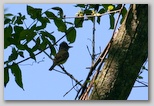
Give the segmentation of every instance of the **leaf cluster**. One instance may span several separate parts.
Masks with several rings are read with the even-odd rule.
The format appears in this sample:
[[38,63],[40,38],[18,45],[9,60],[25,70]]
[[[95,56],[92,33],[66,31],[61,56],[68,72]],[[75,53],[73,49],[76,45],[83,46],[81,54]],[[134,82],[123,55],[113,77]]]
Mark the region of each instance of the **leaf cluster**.
[[[72,26],[68,28],[67,27],[66,23],[63,18],[63,10],[59,7],[54,7],[44,12],[43,13],[41,8],[34,8],[31,6],[27,5],[27,13],[33,21],[31,25],[27,27],[25,23],[28,16],[22,15],[22,13],[18,13],[17,15],[9,14],[4,14],[4,49],[10,48],[11,46],[12,50],[12,51],[10,55],[6,61],[4,63],[5,67],[4,68],[4,77],[5,75],[4,82],[4,86],[6,86],[9,81],[9,68],[15,77],[15,82],[16,80],[17,85],[23,88],[21,70],[18,63],[20,63],[21,62],[16,62],[18,58],[25,58],[25,54],[28,53],[30,58],[35,60],[36,62],[36,52],[39,51],[43,51],[47,49],[47,48],[51,50],[50,55],[55,55],[56,51],[54,46],[56,43],[56,36],[51,32],[46,31],[47,26],[51,24],[56,26],[58,31],[64,33],[66,36],[67,40],[71,43],[75,42],[76,36],[76,31],[75,27]],[[49,10],[54,10],[58,11],[58,16],[54,14],[55,13]],[[34,45],[30,45],[33,41]]]
[[[110,24],[110,28],[108,29],[114,29],[115,23],[115,14],[119,11],[115,11],[120,9],[121,9],[122,5],[123,4],[115,4],[117,5],[111,4],[78,4],[74,6],[76,7],[80,7],[82,11],[78,12],[78,16],[84,16],[84,14],[86,18],[86,15],[92,15],[97,16],[97,23],[100,24],[102,15],[100,15],[108,12],[114,11],[116,12],[112,13],[109,13]],[[123,9],[121,13],[121,18],[122,16],[120,23],[120,24],[122,23],[127,12],[127,11],[126,7],[123,7]],[[89,17],[91,18],[87,18],[87,20],[91,20],[93,23],[93,17]],[[77,23],[82,19],[78,19],[78,18],[74,21]],[[82,23],[78,24],[80,25],[76,27],[82,27],[83,20]]]
[[[35,8],[31,6],[27,5],[27,12],[28,16],[24,15],[21,12],[16,15],[10,13],[4,14],[4,49],[10,48],[11,46],[12,51],[8,58],[4,63],[4,84],[5,88],[6,86],[9,81],[9,70],[11,70],[11,73],[15,76],[15,80],[18,86],[22,88],[23,90],[22,75],[21,70],[18,64],[29,59],[32,59],[36,61],[36,55],[40,53],[41,52],[37,53],[39,51],[43,51],[47,49],[51,50],[50,51],[50,56],[56,54],[56,51],[54,45],[60,40],[57,40],[53,30],[52,29],[51,25],[52,25],[56,26],[57,30],[58,31],[64,34],[64,37],[66,37],[67,41],[71,43],[74,43],[76,39],[76,28],[80,28],[83,26],[83,22],[89,20],[93,22],[93,17],[88,17],[90,18],[86,19],[80,16],[92,15],[97,17],[97,23],[100,24],[101,18],[102,17],[95,14],[102,14],[107,12],[108,11],[112,11],[117,10],[121,8],[121,4],[114,5],[110,4],[78,4],[74,6],[76,7],[80,7],[82,11],[78,12],[77,16],[74,18],[74,22],[68,22],[64,19],[66,18],[62,8],[58,7],[54,7],[49,9],[44,12],[43,12],[41,8]],[[115,19],[114,17],[115,13],[111,13],[113,14],[109,14],[110,22],[110,29],[114,29],[114,23]],[[28,27],[26,24],[26,20],[29,20],[28,15],[33,21]],[[124,9],[121,14],[123,19],[126,13],[126,9]],[[45,29],[50,25],[52,32],[50,32]],[[23,60],[19,62],[15,62],[20,58],[24,59]],[[29,58],[28,58],[24,55],[27,53],[29,54]],[[33,45],[30,44],[33,42]]]

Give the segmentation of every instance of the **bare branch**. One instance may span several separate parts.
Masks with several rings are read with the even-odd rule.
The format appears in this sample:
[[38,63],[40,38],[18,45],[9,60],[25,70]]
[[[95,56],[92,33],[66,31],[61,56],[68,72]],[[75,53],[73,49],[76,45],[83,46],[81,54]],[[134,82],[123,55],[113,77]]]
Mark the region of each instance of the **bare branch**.
[[82,87],[83,85],[76,79],[75,79],[73,75],[67,72],[64,68],[64,66],[63,68],[60,64],[59,66],[65,73],[67,75],[77,83]]
[[88,46],[86,46],[89,54],[92,59],[92,55],[91,54]]
[[75,89],[75,85],[76,87],[79,83],[83,81],[82,79],[81,81],[80,81],[73,86],[70,90],[63,95],[63,97],[67,95],[74,87]]

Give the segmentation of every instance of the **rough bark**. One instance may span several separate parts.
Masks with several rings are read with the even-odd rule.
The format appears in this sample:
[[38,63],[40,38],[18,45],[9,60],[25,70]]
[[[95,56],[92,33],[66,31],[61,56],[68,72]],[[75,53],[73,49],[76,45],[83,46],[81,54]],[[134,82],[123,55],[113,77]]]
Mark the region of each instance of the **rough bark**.
[[108,56],[105,62],[104,66],[95,82],[94,87],[91,94],[89,98],[91,100],[126,100],[128,97],[137,78],[141,68],[143,64],[146,60],[148,57],[148,5],[146,4],[134,5],[136,4],[132,5],[131,5],[130,9],[118,32],[117,36],[113,40]]

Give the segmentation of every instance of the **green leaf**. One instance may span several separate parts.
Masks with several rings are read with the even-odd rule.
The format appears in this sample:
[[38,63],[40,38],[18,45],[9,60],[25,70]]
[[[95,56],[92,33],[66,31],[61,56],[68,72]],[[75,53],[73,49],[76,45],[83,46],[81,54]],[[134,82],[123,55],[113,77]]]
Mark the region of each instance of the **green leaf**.
[[84,10],[84,14],[89,15],[93,14],[92,13],[92,11],[90,10]]
[[33,29],[27,29],[22,31],[21,32],[19,38],[19,40],[26,40],[28,44],[28,42],[29,42],[35,37],[36,33]]
[[52,41],[53,41],[54,44],[56,40],[55,37],[48,32],[46,31],[41,31],[40,34],[41,32],[42,36],[44,36],[48,38]]
[[23,24],[24,19],[25,21],[25,16],[22,16],[20,12],[19,14],[20,15],[16,17],[16,22],[15,20],[14,24],[19,24],[17,25]]
[[102,4],[102,5],[104,8],[106,12],[108,10],[108,6],[113,5],[111,4]]
[[67,27],[66,26],[65,22],[61,21],[63,20],[59,18],[55,18],[54,21],[54,22],[58,29],[58,31],[65,32]]
[[27,43],[34,39],[35,35],[37,35],[37,33],[30,29],[28,34],[26,38],[27,42]]
[[34,30],[38,30],[46,28],[47,23],[50,23],[49,19],[46,17],[41,17],[37,19],[41,22],[41,25],[35,28],[37,29]]
[[121,8],[122,6],[122,4],[118,4],[115,8],[115,10],[117,10]]
[[86,80],[87,83],[90,83],[92,81],[90,80]]
[[142,66],[142,69],[148,71],[148,69],[144,66]]
[[27,29],[23,30],[22,30],[19,36],[20,41],[21,40],[25,40],[26,39],[28,34],[29,34],[29,30]]
[[9,17],[14,15],[10,13],[9,13],[5,14],[4,13],[4,17]]
[[103,8],[101,8],[98,13],[102,14],[105,13],[105,9]]
[[14,30],[16,34],[20,34],[22,30],[23,32],[24,28],[21,26],[14,26]]
[[67,27],[66,26],[65,21],[64,23],[60,17],[59,19],[56,15],[55,17],[55,14],[49,11],[46,11],[45,13],[47,17],[54,20],[54,22],[58,29],[58,31],[65,32]]
[[35,60],[36,62],[36,58],[35,55],[32,50],[33,49],[29,48],[26,44],[25,46],[24,44],[25,50],[27,50],[31,58]]
[[11,43],[10,43],[8,39],[11,37],[12,33],[12,28],[10,24],[9,26],[4,28],[4,49],[5,49],[9,46],[10,46]]
[[57,18],[57,16],[53,13],[49,11],[46,11],[45,13],[48,18],[51,19]]
[[109,5],[108,7],[108,11],[110,11],[114,9],[114,6],[113,5]]
[[74,25],[72,22],[64,22],[67,24]]
[[35,30],[38,31],[42,29],[44,29],[44,25],[36,26],[38,24],[34,24],[31,28],[31,30]]
[[22,51],[19,51],[18,54],[22,57],[24,58],[24,55]]
[[100,24],[100,17],[97,17],[97,23]]
[[11,21],[12,20],[8,18],[4,20],[4,25],[10,23]]
[[82,26],[84,19],[85,18],[75,18],[75,19],[74,23],[76,28],[82,27]]
[[66,33],[66,37],[69,42],[72,43],[75,41],[76,37],[76,29],[74,27],[70,27],[67,31]]
[[49,19],[46,17],[41,17],[40,20],[41,23],[50,23]]
[[38,31],[42,29],[45,29],[47,24],[48,23],[42,23],[41,25],[36,27],[35,30]]
[[15,21],[17,17],[15,15],[12,19],[12,23],[15,23]]
[[18,54],[15,48],[12,48],[12,54],[10,55],[8,60],[11,62],[12,61],[17,59],[18,55]]
[[36,40],[36,42],[32,49],[33,53],[34,52],[39,49],[40,43],[40,38],[39,36]]
[[76,5],[74,6],[76,7],[85,8],[85,4],[78,4]]
[[114,15],[114,14],[110,14],[109,19],[110,17],[110,28],[108,29],[114,29],[115,20]]
[[60,18],[63,18],[63,10],[59,7],[54,7],[51,9],[56,10],[58,11],[58,15],[60,15]]
[[44,50],[45,50],[47,46],[50,42],[47,38],[44,37],[46,36],[41,36],[43,42],[40,44],[39,49]]
[[127,9],[124,7],[121,12],[122,18],[120,21],[120,23],[121,25],[123,21],[124,21],[126,13],[127,13]]
[[15,46],[19,49],[17,50],[25,50],[25,49],[24,45],[20,44],[21,45],[17,45]]
[[143,77],[142,76],[138,76],[138,79],[143,79]]
[[50,52],[51,50],[50,56],[53,55],[55,56],[56,54],[56,50],[52,44],[50,44],[49,48],[50,46]]
[[38,8],[34,8],[30,6],[27,5],[27,10],[28,16],[29,14],[32,19],[37,19],[41,17],[42,13],[42,9]]
[[24,91],[22,80],[22,76],[21,71],[18,65],[19,64],[13,63],[11,67],[11,71],[14,76],[15,76],[15,80],[18,86],[22,88]]
[[4,84],[5,88],[6,86],[9,81],[9,75],[8,68],[5,67],[4,70]]

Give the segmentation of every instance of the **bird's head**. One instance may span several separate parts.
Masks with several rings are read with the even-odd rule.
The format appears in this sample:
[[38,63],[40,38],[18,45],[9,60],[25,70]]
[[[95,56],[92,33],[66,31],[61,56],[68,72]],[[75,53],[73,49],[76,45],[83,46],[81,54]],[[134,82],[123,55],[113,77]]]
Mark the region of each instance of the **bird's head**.
[[69,50],[67,49],[72,48],[72,46],[70,46],[64,41],[60,44],[59,49],[59,50],[64,49]]

